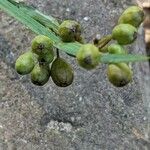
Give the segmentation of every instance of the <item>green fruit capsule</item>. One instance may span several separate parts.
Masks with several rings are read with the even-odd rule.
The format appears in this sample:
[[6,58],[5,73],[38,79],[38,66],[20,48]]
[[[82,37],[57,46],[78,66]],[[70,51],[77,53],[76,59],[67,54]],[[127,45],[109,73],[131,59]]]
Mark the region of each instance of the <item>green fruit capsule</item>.
[[114,40],[117,40],[118,43],[122,45],[125,45],[133,43],[137,37],[137,29],[131,25],[129,24],[120,24],[118,25],[113,29],[112,34]]
[[52,51],[48,51],[47,53],[40,55],[39,54],[38,61],[42,63],[49,64],[53,61],[54,57],[54,52]]
[[144,20],[144,13],[142,9],[140,7],[136,6],[132,6],[128,8],[127,8],[122,14],[119,19],[118,23],[120,24],[122,23],[129,24],[135,27],[139,27],[140,25]]
[[30,51],[29,51],[25,53],[19,56],[19,57],[16,61],[15,66],[15,70],[16,68],[17,73],[23,75],[28,74],[32,71],[34,67],[36,62],[35,61],[36,59],[34,54]]
[[108,52],[111,54],[127,54],[127,53],[123,46],[122,46],[118,44],[112,44],[108,46]]
[[50,75],[49,66],[46,65],[36,64],[34,68],[31,73],[31,82],[36,85],[41,86],[42,86],[48,82]]
[[63,42],[73,42],[75,41],[82,42],[81,31],[81,27],[79,23],[75,21],[69,20],[64,21],[59,27],[59,31],[58,29],[59,35],[62,39]]
[[108,67],[107,73],[109,81],[115,86],[118,87],[122,87],[128,84],[132,79],[133,72],[132,71],[127,64],[123,63],[118,63],[120,64],[110,64]]
[[79,65],[88,70],[93,69],[99,64],[100,59],[100,55],[101,53],[99,51],[97,47],[92,44],[86,44],[82,46],[81,47],[78,51],[76,57],[79,64]]
[[53,55],[53,44],[50,38],[47,37],[43,35],[38,35],[40,36],[36,36],[32,41],[31,48],[32,46],[32,51],[37,54],[40,55],[47,54],[45,53],[51,52],[51,55]]
[[51,71],[51,76],[53,81],[57,86],[62,87],[66,87],[72,84],[74,77],[74,73],[72,67],[63,59],[58,57],[58,59],[57,57],[53,63],[52,62]]

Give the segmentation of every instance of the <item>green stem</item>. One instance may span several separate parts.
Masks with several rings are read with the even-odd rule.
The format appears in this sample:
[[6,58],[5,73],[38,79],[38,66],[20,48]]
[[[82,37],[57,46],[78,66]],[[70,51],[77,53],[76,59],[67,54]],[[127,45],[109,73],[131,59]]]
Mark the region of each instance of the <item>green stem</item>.
[[112,39],[112,35],[107,35],[105,36],[100,39],[94,39],[94,41],[93,41],[95,45],[99,48],[99,50],[106,46]]

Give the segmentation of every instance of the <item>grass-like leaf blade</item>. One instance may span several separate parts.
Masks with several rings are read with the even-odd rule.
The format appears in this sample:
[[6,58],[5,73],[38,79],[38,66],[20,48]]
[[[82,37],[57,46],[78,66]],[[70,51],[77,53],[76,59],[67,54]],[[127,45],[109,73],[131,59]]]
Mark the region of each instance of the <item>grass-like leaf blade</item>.
[[25,4],[26,3],[22,1],[18,2],[15,0],[8,0],[9,2],[16,6],[24,12],[31,16],[33,18],[37,21],[44,25],[45,26],[49,28],[51,28],[51,26],[55,26],[57,29],[59,25],[58,21],[54,18],[55,17],[45,15],[43,14],[39,11],[33,6],[29,6]]
[[50,29],[56,33],[57,34],[58,34],[58,30],[59,24],[53,17],[49,16],[47,16],[41,13],[37,10],[32,7],[31,7],[22,5],[18,8],[25,13],[26,13],[32,18],[44,26]]
[[100,61],[103,63],[111,63],[126,62],[133,62],[146,61],[150,59],[150,57],[145,56],[141,55],[137,55],[127,54],[128,55],[120,54],[106,54],[104,55],[100,58]]

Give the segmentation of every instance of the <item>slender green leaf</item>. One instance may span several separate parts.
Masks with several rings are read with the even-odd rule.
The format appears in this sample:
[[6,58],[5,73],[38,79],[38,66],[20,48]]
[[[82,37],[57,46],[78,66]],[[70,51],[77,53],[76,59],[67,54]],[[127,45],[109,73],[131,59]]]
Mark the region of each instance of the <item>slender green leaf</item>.
[[0,8],[7,12],[9,14],[17,19],[32,30],[33,31],[38,34],[42,34],[49,37],[49,38],[53,39],[53,42],[59,42],[61,41],[59,37],[57,36],[52,32],[49,31],[51,30],[49,30],[38,22],[32,18],[27,14],[20,10],[18,7],[11,3],[7,0],[0,0]]
[[77,42],[70,43],[66,43],[60,42],[62,43],[58,43],[54,44],[56,48],[57,47],[59,49],[63,50],[64,48],[66,53],[70,53],[72,55],[76,56],[77,51],[79,50],[82,45],[83,44],[81,44]]
[[112,63],[127,62],[135,62],[142,61],[146,61],[150,59],[150,57],[145,56],[141,55],[136,55],[126,54],[128,55],[120,54],[107,54],[103,55],[100,59],[100,61],[103,63]]
[[50,29],[58,31],[55,29],[58,29],[59,24],[57,20],[51,16],[48,16],[43,14],[34,7],[32,6],[28,6],[22,1],[19,2],[15,0],[8,0],[9,2],[16,6],[22,11],[27,14],[32,18],[39,22],[46,27],[50,28]]
[[29,7],[23,5],[22,7],[22,5],[18,8],[25,13],[27,13],[30,17],[34,19],[41,24],[46,27],[50,29],[56,33],[57,34],[58,34],[58,30],[59,24],[53,17],[49,16],[47,16],[41,13],[37,10],[32,7],[27,6]]

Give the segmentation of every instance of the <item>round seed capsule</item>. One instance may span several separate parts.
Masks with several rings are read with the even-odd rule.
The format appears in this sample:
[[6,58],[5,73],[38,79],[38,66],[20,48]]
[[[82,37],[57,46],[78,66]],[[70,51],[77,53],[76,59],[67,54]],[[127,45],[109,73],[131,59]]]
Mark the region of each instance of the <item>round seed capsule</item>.
[[116,43],[109,45],[108,48],[108,52],[111,54],[127,54],[127,53],[123,46],[122,46],[118,44],[114,44]]
[[82,46],[81,47],[78,51],[76,57],[79,64],[81,66],[86,69],[91,70],[89,69],[94,69],[99,63],[100,57],[100,53],[97,47],[92,44],[86,44]]
[[40,36],[36,36],[32,41],[31,48],[32,46],[32,51],[37,54],[40,55],[41,55],[45,54],[49,52],[50,53],[51,51],[51,55],[55,55],[53,53],[53,44],[50,38],[47,37],[43,35],[38,35]]
[[144,13],[142,9],[140,7],[136,6],[132,6],[128,8],[127,8],[122,14],[119,19],[118,23],[120,24],[121,23],[129,24],[135,27],[139,27],[140,25],[144,20]]
[[59,31],[58,29],[59,35],[62,39],[63,42],[73,42],[75,41],[82,42],[81,31],[81,27],[79,23],[75,21],[71,20],[68,20],[64,21],[59,27]]
[[117,40],[118,43],[122,45],[125,45],[133,43],[137,37],[137,29],[131,25],[129,24],[120,24],[118,25],[113,29],[112,34],[114,40]]
[[133,72],[132,71],[128,66],[128,65],[124,63],[120,63],[118,64],[110,64],[108,67],[107,73],[109,81],[115,86],[118,87],[122,87],[128,84],[132,79]]
[[23,75],[28,74],[32,71],[34,67],[36,62],[35,61],[36,59],[34,54],[30,51],[29,51],[25,53],[19,56],[19,57],[16,61],[15,66],[15,70],[16,68],[17,73]]
[[57,86],[62,87],[66,87],[72,84],[74,77],[74,73],[72,67],[63,59],[58,57],[58,59],[57,57],[53,63],[52,62],[51,71],[51,77],[53,81]]
[[31,73],[31,82],[36,85],[41,86],[42,86],[48,82],[50,75],[49,67],[46,65],[36,64],[34,68]]

